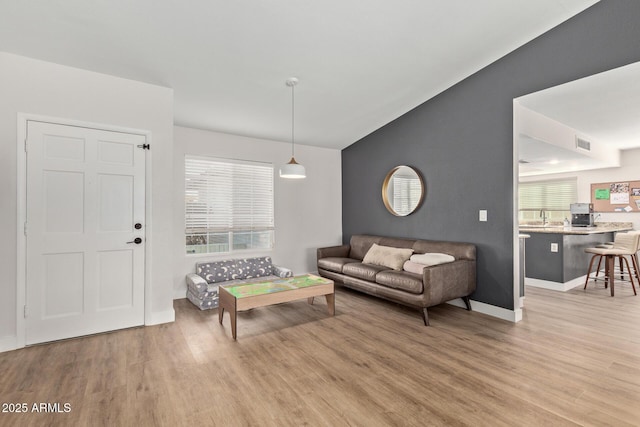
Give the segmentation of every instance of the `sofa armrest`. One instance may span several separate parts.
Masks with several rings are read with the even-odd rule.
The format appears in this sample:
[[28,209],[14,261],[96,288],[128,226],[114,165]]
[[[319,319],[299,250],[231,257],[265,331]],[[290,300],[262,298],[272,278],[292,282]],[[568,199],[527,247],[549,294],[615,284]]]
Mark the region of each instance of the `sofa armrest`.
[[200,276],[194,273],[190,273],[186,275],[186,282],[188,287],[194,288],[201,292],[206,291],[208,286],[208,284],[206,280]]
[[317,259],[320,259],[330,257],[348,257],[350,249],[350,245],[339,245],[341,246],[336,246],[320,248],[317,249]]
[[476,264],[475,260],[457,260],[453,262],[425,268],[423,273],[424,295],[428,307],[457,298],[467,296],[474,292],[476,288]]
[[291,277],[294,275],[293,274],[292,270],[287,268],[275,265],[272,265],[274,275],[279,276],[277,277],[284,278]]

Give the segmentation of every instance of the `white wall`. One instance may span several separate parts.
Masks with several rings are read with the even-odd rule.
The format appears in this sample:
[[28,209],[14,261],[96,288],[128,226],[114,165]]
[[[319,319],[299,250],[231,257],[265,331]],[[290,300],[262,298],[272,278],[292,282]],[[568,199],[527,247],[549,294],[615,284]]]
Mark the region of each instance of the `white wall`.
[[[591,203],[591,183],[597,183],[617,181],[622,182],[640,180],[640,149],[634,149],[621,151],[621,167],[557,174],[552,174],[534,177],[521,177],[520,181],[525,182],[547,180],[570,177],[577,177],[578,195],[578,202]],[[640,230],[640,212],[625,213],[619,212],[610,212],[608,213],[601,213],[596,222],[633,222],[634,229]]]
[[243,252],[242,256],[271,256],[275,264],[293,269],[296,274],[316,271],[316,249],[320,247],[341,244],[342,235],[341,170],[341,154],[339,150],[296,145],[296,160],[306,167],[307,178],[300,180],[286,180],[278,177],[278,169],[281,164],[288,162],[291,152],[291,144],[181,127],[175,127],[174,132],[174,242],[174,298],[185,298],[185,274],[195,271],[195,263],[202,260],[227,259],[238,255],[185,255],[184,168],[184,154],[267,162],[274,164],[275,222],[275,248],[270,251]]
[[173,172],[173,90],[165,88],[0,52],[0,237],[0,270],[2,274],[0,285],[0,351],[15,348],[18,334],[16,316],[17,257],[17,114],[22,113],[40,115],[150,131],[152,148],[149,156],[151,168],[151,226],[147,231],[151,276],[151,295],[146,295],[145,323],[150,324],[172,321],[174,317],[172,302],[172,278],[173,217]]

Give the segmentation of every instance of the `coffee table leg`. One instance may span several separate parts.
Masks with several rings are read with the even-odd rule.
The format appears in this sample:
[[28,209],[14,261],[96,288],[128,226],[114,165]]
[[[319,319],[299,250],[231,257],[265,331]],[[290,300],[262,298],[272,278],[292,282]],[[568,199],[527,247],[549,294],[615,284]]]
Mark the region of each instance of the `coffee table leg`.
[[313,305],[314,299],[314,297],[309,297],[308,300],[308,304]]
[[225,312],[225,308],[229,313],[231,324],[232,337],[235,341],[237,334],[236,336],[237,303],[237,299],[229,293],[226,290],[222,289],[219,294],[219,320],[222,325],[224,310]]
[[236,340],[237,336],[236,322],[237,312],[235,308],[233,309],[235,310],[230,310],[231,327],[233,340]]
[[325,296],[329,312],[330,315],[335,315],[335,295],[336,294],[333,293],[325,295]]

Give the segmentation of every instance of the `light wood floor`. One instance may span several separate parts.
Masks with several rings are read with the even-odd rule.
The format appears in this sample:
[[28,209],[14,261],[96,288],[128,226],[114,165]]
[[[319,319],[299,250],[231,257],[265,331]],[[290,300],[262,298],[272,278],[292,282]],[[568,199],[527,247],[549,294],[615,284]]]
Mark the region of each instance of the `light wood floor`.
[[238,342],[230,338],[229,317],[220,327],[216,310],[201,312],[184,299],[175,302],[177,321],[171,324],[122,331],[27,348],[0,354],[0,402],[5,403],[70,403],[71,413],[0,414],[0,425],[121,426],[181,425],[258,426],[407,426],[454,425],[489,426],[640,425],[640,296],[634,297],[629,289],[618,285],[614,299],[600,285],[585,291],[578,289],[564,293],[528,288],[523,322],[513,324],[445,304],[430,310],[431,327],[424,327],[418,312],[347,290],[337,290],[335,318],[328,316],[324,300],[310,306],[304,301],[257,309],[239,315]]

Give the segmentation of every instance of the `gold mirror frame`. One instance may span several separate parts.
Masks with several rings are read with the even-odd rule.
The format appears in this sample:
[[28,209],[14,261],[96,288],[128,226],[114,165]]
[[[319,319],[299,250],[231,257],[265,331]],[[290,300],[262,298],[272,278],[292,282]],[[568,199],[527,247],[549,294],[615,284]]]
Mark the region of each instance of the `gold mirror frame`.
[[[407,216],[416,211],[423,201],[425,193],[425,188],[423,179],[419,172],[410,166],[401,165],[392,169],[386,176],[383,182],[382,189],[382,198],[385,206],[389,212],[396,216]],[[408,212],[400,212],[394,208],[392,201],[390,198],[389,192],[394,177],[402,169],[411,171],[420,184],[420,193],[419,200],[412,206]]]

